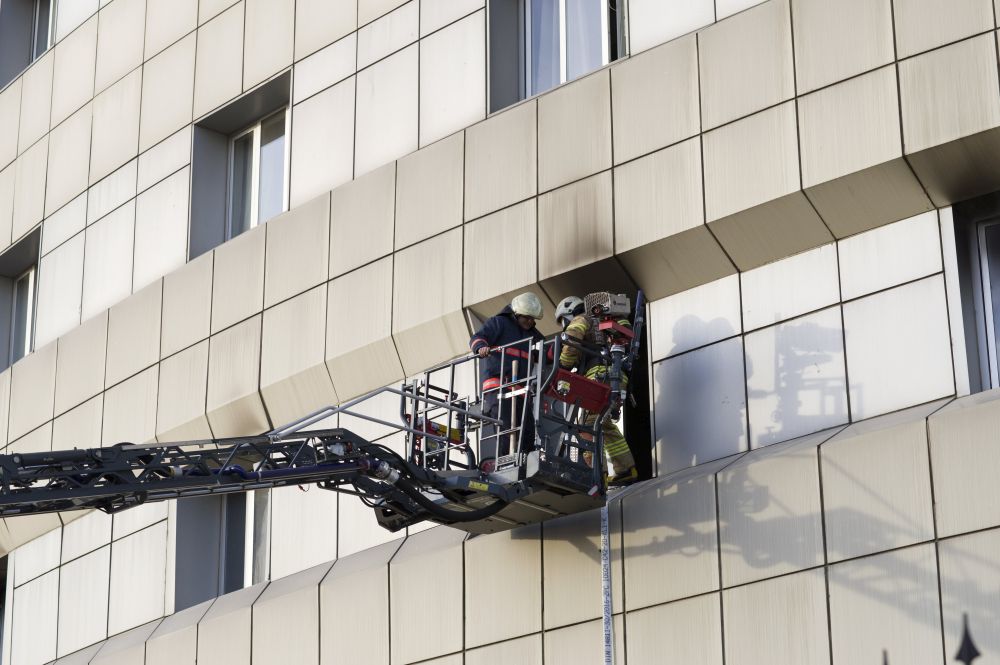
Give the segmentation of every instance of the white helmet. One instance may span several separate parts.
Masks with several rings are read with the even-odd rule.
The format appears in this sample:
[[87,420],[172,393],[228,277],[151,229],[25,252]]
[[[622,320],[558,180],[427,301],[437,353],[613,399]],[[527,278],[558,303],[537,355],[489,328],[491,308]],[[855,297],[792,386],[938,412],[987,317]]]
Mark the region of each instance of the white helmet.
[[531,317],[537,320],[542,318],[543,314],[543,307],[541,302],[537,296],[531,292],[525,292],[514,297],[511,303],[511,308],[516,315],[526,316]]
[[570,320],[578,313],[577,310],[583,311],[584,302],[581,298],[574,296],[568,296],[559,303],[555,312],[555,317],[558,322],[562,323],[563,319]]

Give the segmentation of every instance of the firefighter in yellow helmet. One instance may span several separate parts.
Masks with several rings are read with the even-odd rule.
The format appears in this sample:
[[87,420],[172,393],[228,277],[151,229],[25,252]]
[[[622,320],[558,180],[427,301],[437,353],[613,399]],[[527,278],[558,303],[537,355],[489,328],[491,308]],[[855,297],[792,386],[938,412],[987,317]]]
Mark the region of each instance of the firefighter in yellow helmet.
[[[633,455],[624,436],[616,424],[609,418],[605,418],[602,426],[604,447],[612,468],[609,484],[620,485],[632,483],[639,478]],[[577,296],[568,296],[559,303],[555,313],[557,321],[569,336],[581,342],[593,342],[595,338],[594,320],[585,312],[584,301]],[[559,360],[560,366],[566,369],[576,369],[586,377],[603,383],[607,383],[607,366],[598,358],[584,358],[578,349],[567,345],[562,347]],[[596,421],[600,414],[587,412],[584,417],[584,423],[591,427]],[[632,326],[626,318],[618,321],[619,325]],[[627,377],[622,376],[622,384],[627,386]]]

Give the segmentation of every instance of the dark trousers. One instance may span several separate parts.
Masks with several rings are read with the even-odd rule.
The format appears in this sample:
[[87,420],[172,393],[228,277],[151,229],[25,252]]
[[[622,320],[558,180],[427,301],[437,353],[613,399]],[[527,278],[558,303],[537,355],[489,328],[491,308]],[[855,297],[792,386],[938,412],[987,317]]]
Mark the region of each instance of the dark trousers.
[[[492,423],[485,423],[481,429],[480,444],[480,460],[483,461],[510,454],[517,450],[520,436],[520,452],[527,452],[534,449],[535,428],[530,401],[526,410],[524,397],[498,400],[498,392],[494,390],[483,395],[483,415],[501,420],[502,425],[498,426]],[[498,431],[505,431],[511,428],[514,416],[521,429],[512,433],[497,435]],[[512,405],[514,413],[512,417]]]

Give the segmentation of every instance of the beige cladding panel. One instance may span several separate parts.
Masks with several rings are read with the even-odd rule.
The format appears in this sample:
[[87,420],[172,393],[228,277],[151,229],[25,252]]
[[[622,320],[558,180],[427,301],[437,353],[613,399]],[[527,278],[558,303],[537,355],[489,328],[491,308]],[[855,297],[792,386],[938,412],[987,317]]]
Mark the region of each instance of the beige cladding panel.
[[220,597],[215,602],[198,624],[198,635],[197,662],[201,665],[230,665],[234,663],[250,663],[251,657],[252,605],[265,588],[267,583],[260,583]]
[[194,665],[197,657],[197,624],[213,603],[213,599],[169,615],[158,625],[146,642],[145,665]]
[[212,433],[205,415],[207,387],[209,348],[208,339],[161,361],[160,366],[156,427],[157,438],[161,441],[190,440],[212,437]]
[[107,390],[105,394],[103,422],[102,445],[107,446],[122,442],[140,444],[154,441],[156,415],[159,365],[155,365],[143,372]]
[[243,90],[248,90],[292,63],[294,43],[294,24],[295,4],[294,0],[246,0],[245,11],[244,41],[242,50],[244,54],[243,81]]
[[741,270],[747,270],[788,255],[818,246],[833,239],[829,231],[799,189],[799,168],[795,105],[787,103],[780,106],[728,125],[705,135],[704,141],[706,216],[714,233]]
[[[719,589],[719,565],[714,472],[726,464],[717,462],[690,470],[685,470],[651,482],[623,500],[624,568],[626,611]],[[659,573],[666,568],[673,574],[665,576]]]
[[[546,665],[577,665],[581,663],[596,662],[596,658],[604,653],[604,634],[602,621],[593,621],[553,631],[546,631],[543,635],[544,661]],[[613,620],[612,634],[614,642],[613,650],[615,663],[625,663],[625,629],[623,615],[614,615]]]
[[614,151],[615,163],[619,163],[698,134],[700,127],[698,84],[697,46],[696,39],[692,34],[623,61],[611,69]]
[[396,185],[395,237],[394,241],[395,249],[400,249],[462,223],[464,144],[464,133],[460,132],[400,159],[397,164]]
[[531,100],[466,129],[465,187],[465,219],[470,220],[534,195],[537,191],[537,163],[536,100]]
[[540,191],[546,191],[611,167],[612,159],[610,84],[609,70],[605,69],[554,90],[538,100],[538,175]]
[[359,0],[357,4],[358,8],[357,20],[359,25],[364,25],[386,14],[407,2],[407,0]]
[[15,192],[15,181],[16,165],[12,164],[0,170],[0,248],[6,249],[10,244]]
[[295,58],[301,58],[338,39],[355,30],[357,26],[357,3],[332,3],[327,0],[297,0],[295,10]]
[[621,253],[684,231],[702,226],[704,220],[701,143],[697,137],[615,168],[614,172],[615,234],[615,250]]
[[1000,187],[1000,130],[992,129],[964,138],[908,155],[907,160],[929,195],[935,206],[942,207],[995,191]]
[[931,481],[927,448],[926,417],[942,405],[937,403],[930,407],[919,407],[855,424],[823,445],[821,451],[827,550],[831,562],[904,546],[931,539],[934,535]]
[[[486,12],[479,12],[424,38],[420,43],[420,118],[419,137],[421,145],[427,145],[484,118],[487,114],[487,47]],[[426,31],[426,26],[421,24],[422,31]],[[423,3],[419,9],[425,10]]]
[[795,103],[786,103],[705,134],[703,141],[706,216],[708,221],[713,221],[797,191],[800,187]]
[[[933,544],[926,544],[839,563],[829,567],[828,584],[833,665],[853,665],[873,658],[877,661],[883,653],[891,654],[892,663],[941,663],[942,637],[935,548]],[[894,590],[886,596],[885,589]]]
[[[822,515],[816,446],[830,434],[819,437],[807,437],[804,441],[779,444],[755,450],[720,472],[717,477],[723,586],[729,587],[821,565],[824,561]],[[754,500],[754,488],[766,488],[767,500]]]
[[627,654],[628,662],[634,665],[653,665],[661,662],[664,653],[669,653],[679,662],[703,665],[723,665],[722,646],[721,605],[719,594],[706,594],[700,596],[632,612],[626,615],[628,630]]
[[90,162],[89,180],[92,185],[136,156],[138,149],[142,70],[136,69],[106,90],[95,97]]
[[240,93],[242,89],[244,12],[244,2],[240,3],[199,28],[195,72],[194,105],[194,116],[199,117]]
[[[351,77],[313,96],[293,108],[292,123],[295,129],[291,137],[290,182],[289,202],[292,207],[312,199],[333,187],[352,180],[354,172],[354,135],[353,120],[355,116],[355,78]],[[353,46],[350,51],[352,64],[354,60]]]
[[1000,169],[1000,130],[1000,98],[997,91],[996,45],[994,35],[985,35],[947,46],[902,62],[899,67],[905,149],[910,163],[935,204],[941,206],[996,190],[1000,184],[996,175]]
[[[92,18],[55,46],[53,73],[51,123],[54,127],[93,97],[97,39],[97,18]],[[4,161],[0,155],[0,164]]]
[[689,230],[643,246],[620,255],[621,262],[650,299],[662,298],[735,273],[735,268],[715,238],[703,224]]
[[886,162],[902,156],[897,84],[894,67],[886,67],[803,97],[799,100],[799,129],[801,140],[803,186],[807,187]]
[[257,360],[261,352],[261,316],[256,316],[244,322],[215,335],[210,339],[209,358],[209,375],[206,412],[214,434],[221,437],[254,434],[270,428],[258,389],[259,367]]
[[506,209],[467,225],[465,229],[464,282],[463,299],[466,305],[474,305],[532,283],[537,279],[536,202],[532,200]]
[[46,216],[50,215],[87,188],[88,155],[92,120],[92,107],[88,104],[50,132],[49,153],[46,180],[45,208]]
[[779,259],[831,242],[834,238],[803,193],[796,192],[767,203],[710,223],[709,227],[740,270],[749,270]]
[[466,652],[465,661],[466,665],[492,665],[498,663],[517,663],[521,665],[542,665],[543,661],[542,635],[537,634],[521,638],[498,643],[472,650]]
[[1000,88],[998,84],[997,57],[995,38],[990,34],[963,41],[901,62],[899,68],[904,143],[907,154],[913,153],[1000,126]]
[[393,162],[333,190],[331,202],[330,253],[330,276],[340,275],[392,252],[393,246],[395,174],[395,163]]
[[320,635],[321,665],[332,665],[344,662],[367,662],[385,664],[389,662],[389,608],[388,563],[402,543],[394,542],[370,549],[355,556],[340,558],[320,585],[320,613],[325,617],[352,614],[366,617],[365,629],[369,639],[357,640],[356,625],[345,621],[324,622]]
[[208,252],[165,276],[163,282],[163,299],[161,345],[160,356],[166,357],[192,344],[209,336],[212,301],[212,287],[214,252]]
[[538,228],[539,276],[544,279],[576,268],[580,268],[613,255],[612,175],[609,170],[597,175],[542,195],[538,201]]
[[102,434],[103,409],[104,395],[100,394],[54,419],[52,429],[52,446],[54,450],[69,450],[75,448],[95,448],[101,446]]
[[702,118],[705,128],[711,128],[750,114],[788,99],[794,96],[794,82],[791,31],[788,0],[771,0],[705,29],[698,34],[700,61],[700,79],[702,106]]
[[933,204],[904,158],[897,159],[814,186],[806,190],[807,197],[835,237],[839,239],[869,230],[889,222],[908,217],[933,209]]
[[993,29],[994,21],[993,9],[989,0],[967,0],[963,2],[955,2],[951,0],[894,0],[893,9],[898,56],[902,58]]
[[938,536],[943,537],[993,526],[1000,524],[1000,487],[993,481],[1000,472],[1000,461],[995,454],[996,433],[1000,430],[1000,392],[993,390],[958,399],[928,419],[928,428]]
[[144,51],[144,56],[147,60],[177,41],[197,27],[198,0],[147,0]]
[[393,11],[371,23],[360,27],[357,33],[358,44],[357,65],[360,70],[414,42],[418,35],[419,8],[417,3],[407,3],[397,11]]
[[339,398],[344,400],[401,379],[404,375],[401,363],[391,336],[393,257],[387,257],[332,281],[328,288],[326,331],[326,352],[327,364]]
[[155,363],[159,359],[162,300],[162,281],[159,280],[114,306],[109,310],[107,363],[105,385],[109,387]]
[[198,15],[198,24],[201,25],[209,21],[222,12],[238,2],[238,0],[199,0]]
[[4,522],[10,537],[10,542],[20,546],[61,526],[61,521],[58,514],[49,513],[37,515],[28,515],[6,518]]
[[97,91],[104,90],[143,62],[143,38],[146,14],[146,0],[119,0],[103,8],[99,14],[95,87]]
[[[465,647],[473,647],[516,637],[541,630],[541,613],[533,610],[542,604],[541,533],[538,524],[499,533],[472,537],[465,543]],[[490,591],[488,603],[481,602],[482,596],[481,585],[486,579],[507,580]]]
[[[601,596],[595,592],[595,585],[600,584],[600,510],[593,510],[547,521],[543,527],[543,623],[546,630],[599,617],[602,613]],[[612,547],[610,556],[612,580],[612,599],[614,611],[621,612],[622,594],[621,521],[621,503],[616,501],[609,505],[609,530]]]
[[355,135],[354,172],[355,176],[371,171],[418,148],[419,47],[414,44],[359,72],[357,76],[357,96],[354,126]]
[[20,112],[21,94],[23,83],[23,78],[17,78],[0,91],[0,125],[8,129],[0,135],[0,169],[5,167],[15,159],[18,153],[18,133]]
[[267,222],[266,235],[264,306],[268,307],[326,281],[328,260],[330,224],[330,194],[324,194]]
[[56,343],[51,343],[23,358],[12,367],[9,427],[9,440],[13,441],[35,428],[50,420],[53,416],[56,372],[57,348]]
[[893,60],[892,4],[890,0],[840,0],[833,2],[822,0],[792,0],[792,14],[795,44],[796,78],[800,94],[822,87],[889,63]]
[[17,137],[17,150],[22,153],[48,131],[51,106],[51,88],[53,76],[54,51],[50,50],[34,61],[21,77],[21,96],[19,129]]
[[[269,552],[269,576],[276,580],[335,559],[337,554],[337,527],[336,519],[340,493],[327,491],[305,492],[294,486],[275,488],[271,493],[271,530],[270,537],[272,545]],[[319,532],[309,527],[321,523],[326,527]]]
[[270,416],[277,424],[294,420],[321,407],[337,403],[338,399],[324,360],[327,315],[326,311],[327,289],[325,284],[264,311],[260,373],[261,393]]
[[67,563],[60,571],[60,575],[65,575],[64,580],[73,579],[78,581],[74,584],[60,584],[58,630],[58,655],[65,655],[107,637],[107,618],[111,547],[102,547],[97,551]]
[[0,446],[5,446],[8,440],[8,430],[11,382],[11,370],[9,368],[0,373]]
[[216,248],[212,288],[212,322],[211,329],[213,334],[261,311],[263,302],[265,242],[266,225],[259,225]]
[[815,663],[826,662],[830,653],[827,609],[826,604],[827,592],[824,570],[815,569],[724,591],[723,596],[723,617],[726,663]]
[[[394,257],[392,330],[404,371],[409,374],[421,371],[432,364],[463,353],[468,347],[468,330],[462,311],[462,266],[460,260],[463,250],[463,229],[455,229],[398,252]],[[427,284],[438,285],[433,289],[423,288]]]
[[997,609],[997,598],[994,592],[998,584],[997,554],[1000,550],[1000,530],[995,529],[940,542],[938,550],[945,645],[945,654],[957,654],[962,646],[966,624],[979,651],[986,655],[1000,652],[1000,636],[989,629],[988,617],[995,616]]
[[192,116],[196,46],[196,34],[190,34],[146,63],[144,69],[140,118],[139,147],[144,151],[189,123]]
[[[462,542],[468,534],[445,527],[436,527],[409,537],[392,560],[389,570],[391,604],[389,609],[392,663],[408,663],[458,651],[463,648],[462,622],[446,622],[433,631],[427,631],[426,617],[447,616],[463,603],[463,582],[461,574],[427,574],[431,571],[461,571],[463,566],[463,553]],[[415,614],[411,608],[422,607],[421,615]]]
[[260,662],[281,662],[318,665],[319,660],[319,639],[288,639],[289,635],[313,636],[320,632],[319,584],[333,564],[325,563],[291,576],[272,582],[254,604],[252,611],[253,628],[251,632],[253,657]]
[[11,441],[7,450],[8,453],[46,452],[51,450],[52,430],[52,422],[50,421],[16,440]]
[[56,366],[55,387],[55,413],[59,414],[93,396],[101,392],[104,386],[104,378],[108,325],[108,313],[105,311],[75,328],[58,340],[59,350]]
[[15,181],[12,220],[13,240],[17,240],[43,219],[44,211],[45,183],[49,140],[47,136],[21,154],[13,167],[15,171]]

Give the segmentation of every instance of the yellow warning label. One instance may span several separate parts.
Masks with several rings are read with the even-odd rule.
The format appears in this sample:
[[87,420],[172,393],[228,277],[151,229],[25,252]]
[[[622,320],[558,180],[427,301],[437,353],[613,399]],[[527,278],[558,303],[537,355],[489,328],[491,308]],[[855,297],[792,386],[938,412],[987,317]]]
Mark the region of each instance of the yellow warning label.
[[488,484],[482,482],[476,481],[469,481],[468,486],[472,489],[480,491],[488,491]]

